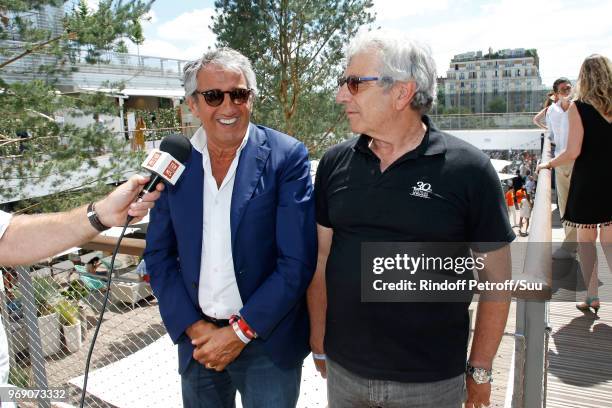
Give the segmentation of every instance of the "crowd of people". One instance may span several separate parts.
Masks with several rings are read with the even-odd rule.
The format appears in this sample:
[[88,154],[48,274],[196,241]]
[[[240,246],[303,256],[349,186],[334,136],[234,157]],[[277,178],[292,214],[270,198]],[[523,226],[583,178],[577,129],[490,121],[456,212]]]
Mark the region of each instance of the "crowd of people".
[[[343,105],[352,131],[359,135],[328,150],[319,163],[314,186],[311,179],[307,148],[295,138],[250,121],[258,91],[255,73],[248,58],[230,47],[210,50],[184,67],[185,97],[191,111],[203,124],[191,139],[193,150],[178,184],[150,194],[143,203],[129,204],[144,181],[135,179],[105,199],[65,215],[47,218],[45,229],[36,226],[37,217],[13,217],[0,211],[0,264],[20,263],[52,254],[90,238],[107,225],[121,225],[127,215],[140,216],[157,200],[151,212],[144,258],[163,322],[178,350],[183,403],[187,407],[233,407],[238,390],[244,407],[295,407],[299,394],[303,360],[311,351],[318,371],[327,379],[329,407],[402,406],[449,408],[479,408],[490,405],[493,362],[505,328],[510,304],[509,296],[490,300],[481,292],[469,351],[470,299],[452,302],[362,302],[360,264],[364,242],[465,242],[482,263],[477,275],[504,282],[511,274],[509,243],[528,230],[535,186],[532,157],[524,154],[504,200],[503,189],[488,156],[471,145],[437,129],[427,115],[435,99],[436,71],[430,49],[418,43],[379,30],[359,34],[347,47],[345,72],[338,80],[337,103]],[[565,166],[575,159],[566,202],[562,207],[564,223],[578,229],[578,242],[593,242],[599,228],[602,243],[610,242],[612,222],[609,190],[602,191],[599,176],[606,172],[605,155],[610,149],[610,62],[606,57],[591,56],[583,64],[576,100],[565,109],[568,81],[557,84],[558,109],[569,113],[567,147],[559,151],[563,139],[555,140],[558,154],[551,162],[539,164],[538,169]],[[40,233],[67,228],[73,240],[40,239]],[[578,308],[600,308],[595,289],[589,286],[589,297]],[[551,103],[544,115],[555,134],[554,115]],[[36,236],[41,245],[28,245]]]
[[519,236],[525,237],[529,235],[529,222],[533,205],[537,183],[534,174],[536,159],[535,154],[525,151],[519,152],[510,157],[513,159],[508,167],[510,171],[514,170],[515,176],[507,181],[505,185],[505,196],[509,220],[513,228],[518,228],[517,232]]

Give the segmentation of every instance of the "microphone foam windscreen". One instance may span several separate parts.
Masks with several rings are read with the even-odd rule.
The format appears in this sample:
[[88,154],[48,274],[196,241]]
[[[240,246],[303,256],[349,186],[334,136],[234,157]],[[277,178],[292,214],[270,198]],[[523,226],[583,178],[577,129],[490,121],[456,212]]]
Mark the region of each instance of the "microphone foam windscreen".
[[171,155],[182,164],[186,162],[190,156],[192,147],[189,139],[180,134],[170,134],[162,139],[160,146],[160,150],[168,153]]

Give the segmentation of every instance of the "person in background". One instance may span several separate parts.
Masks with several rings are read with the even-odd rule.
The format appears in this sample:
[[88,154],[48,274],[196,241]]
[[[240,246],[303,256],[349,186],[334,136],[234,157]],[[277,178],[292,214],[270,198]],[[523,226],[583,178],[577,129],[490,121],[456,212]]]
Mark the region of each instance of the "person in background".
[[[532,210],[533,206],[532,197],[530,194],[525,193],[525,197],[522,200],[520,206],[519,235],[523,237],[528,235],[529,224]],[[525,232],[522,231],[523,223],[525,221]]]
[[[556,102],[550,106],[547,112],[547,121],[550,125],[550,137],[552,139],[555,157],[561,154],[567,149],[569,125],[568,112],[570,105],[570,98],[572,87],[570,80],[564,77],[556,79],[553,85],[553,91],[555,95]],[[567,161],[563,165],[559,165],[554,172],[554,181],[556,193],[559,215],[562,219],[565,213],[571,177],[572,177],[573,161]],[[562,245],[552,256],[556,259],[574,259],[576,252],[576,229],[572,226],[568,224],[564,226],[565,237]]]
[[512,178],[512,185],[515,192],[522,188],[524,184],[524,180],[520,173],[520,169],[517,169],[514,178]]
[[526,180],[525,187],[526,193],[530,195],[530,196],[534,196],[535,195],[536,187],[536,183],[533,175],[529,174],[527,177],[527,182]]
[[567,148],[550,161],[541,163],[537,169],[563,168],[574,162],[567,201],[562,221],[565,226],[576,228],[580,263],[587,288],[587,296],[584,302],[577,304],[578,309],[585,312],[592,309],[596,315],[600,307],[598,291],[596,240],[598,236],[609,266],[612,270],[612,189],[604,187],[609,184],[610,173],[609,156],[612,151],[612,65],[608,57],[594,54],[585,59],[580,69],[575,99],[568,108],[569,126]]
[[521,178],[525,181],[529,171],[529,168],[525,158],[524,157],[519,168],[519,174]]
[[86,269],[87,273],[94,274],[95,274],[97,269],[100,265],[101,264],[100,259],[99,257],[95,256],[89,260],[86,265]]
[[507,207],[509,221],[512,227],[517,227],[516,212],[515,193],[513,185],[509,185],[507,190],[505,194],[505,198]]

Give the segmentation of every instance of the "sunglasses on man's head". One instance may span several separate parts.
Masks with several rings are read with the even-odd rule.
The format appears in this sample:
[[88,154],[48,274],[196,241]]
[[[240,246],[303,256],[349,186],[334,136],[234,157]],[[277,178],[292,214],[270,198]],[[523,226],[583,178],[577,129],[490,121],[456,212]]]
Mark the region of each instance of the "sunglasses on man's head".
[[363,82],[376,81],[380,80],[389,82],[393,80],[389,77],[375,77],[371,76],[367,77],[361,77],[350,75],[352,76],[347,76],[338,78],[337,81],[338,87],[342,87],[346,83],[349,92],[353,95],[357,94],[359,88],[359,84]]
[[253,90],[246,88],[237,88],[230,91],[223,91],[219,89],[213,89],[205,91],[197,91],[194,93],[201,94],[204,98],[205,102],[212,107],[216,107],[220,106],[223,102],[225,98],[225,94],[229,94],[231,100],[234,104],[239,105],[243,104],[247,102]]

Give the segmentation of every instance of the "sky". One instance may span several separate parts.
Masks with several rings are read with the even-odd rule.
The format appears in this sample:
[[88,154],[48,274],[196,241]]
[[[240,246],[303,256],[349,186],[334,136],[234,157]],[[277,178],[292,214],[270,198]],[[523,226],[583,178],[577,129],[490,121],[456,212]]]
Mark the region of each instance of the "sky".
[[[609,17],[612,13],[612,0],[500,0],[496,1],[440,0],[405,1],[389,0],[373,0],[377,17],[374,27],[400,32],[430,45],[437,66],[438,76],[445,76],[453,55],[471,51],[512,48],[536,48],[540,57],[540,73],[544,83],[549,86],[557,77],[577,78],[580,66],[585,57],[593,53],[599,53],[612,58],[612,24]],[[214,46],[215,36],[208,27],[214,14],[214,2],[207,0],[155,0],[150,15],[150,20],[143,23],[145,42],[139,46],[131,45],[129,51],[143,55],[182,59],[195,59],[210,46]]]

